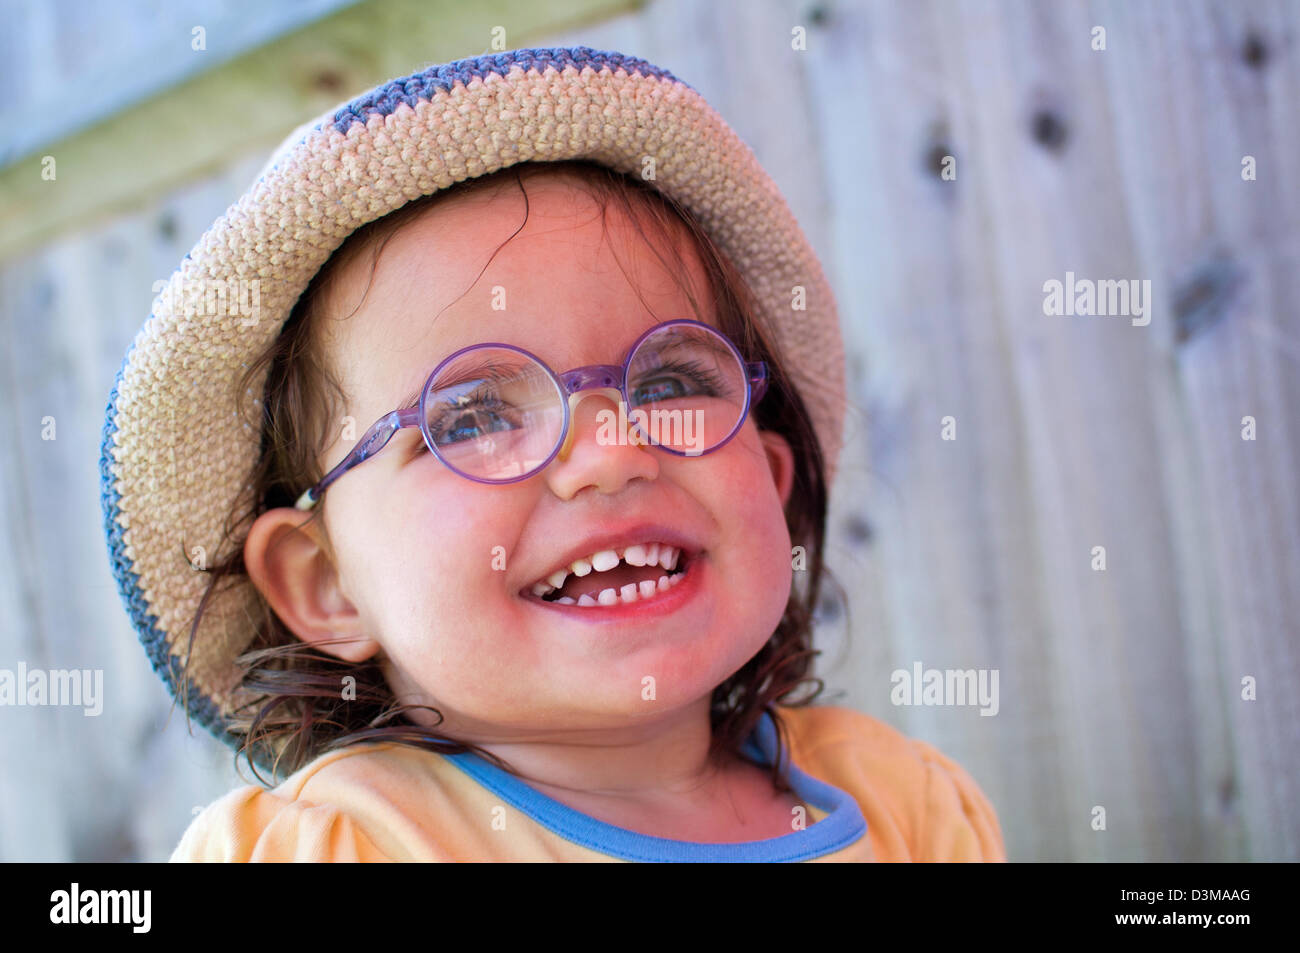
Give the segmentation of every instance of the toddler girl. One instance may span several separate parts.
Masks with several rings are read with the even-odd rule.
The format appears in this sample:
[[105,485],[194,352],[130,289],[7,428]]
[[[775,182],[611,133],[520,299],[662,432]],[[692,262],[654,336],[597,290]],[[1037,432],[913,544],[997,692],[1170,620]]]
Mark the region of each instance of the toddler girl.
[[663,70],[631,57],[582,48],[525,50],[449,63],[382,86],[291,136],[247,194],[210,228],[173,276],[129,353],[110,400],[102,463],[110,554],[128,608],[155,665],[187,712],[274,777],[230,792],[193,819],[172,860],[734,861],[1005,860],[997,816],[969,775],[936,750],[860,713],[793,697],[811,678],[812,611],[820,593],[825,512],[844,419],[844,362],[833,298],[815,256],[779,193],[750,152],[697,93]]

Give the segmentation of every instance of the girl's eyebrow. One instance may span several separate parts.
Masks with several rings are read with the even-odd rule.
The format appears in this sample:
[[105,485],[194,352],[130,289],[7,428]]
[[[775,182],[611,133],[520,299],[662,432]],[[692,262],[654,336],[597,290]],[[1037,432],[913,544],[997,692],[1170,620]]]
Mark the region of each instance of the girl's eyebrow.
[[[442,380],[441,389],[458,386],[479,378],[489,381],[503,382],[517,380],[520,365],[485,359],[474,364],[461,368],[457,374],[449,380]],[[418,404],[428,380],[412,392],[398,408],[402,410],[413,408]]]

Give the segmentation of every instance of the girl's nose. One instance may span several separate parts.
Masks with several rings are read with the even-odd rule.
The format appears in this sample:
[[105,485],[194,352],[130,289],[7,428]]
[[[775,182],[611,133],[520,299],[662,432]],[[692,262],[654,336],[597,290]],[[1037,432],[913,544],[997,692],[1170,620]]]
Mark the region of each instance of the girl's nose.
[[556,459],[563,465],[547,467],[547,471],[553,490],[566,500],[587,485],[596,485],[604,493],[616,492],[621,485],[638,477],[653,479],[658,475],[659,461],[649,447],[639,444],[630,426],[619,429],[623,425],[618,410],[622,397],[619,389],[592,387],[570,394],[570,427]]
[[567,460],[574,440],[579,427],[577,408],[586,397],[601,395],[606,396],[617,408],[622,399],[621,393],[617,388],[609,387],[590,388],[571,393],[568,397],[570,412],[570,426],[568,432],[557,456],[562,461]]

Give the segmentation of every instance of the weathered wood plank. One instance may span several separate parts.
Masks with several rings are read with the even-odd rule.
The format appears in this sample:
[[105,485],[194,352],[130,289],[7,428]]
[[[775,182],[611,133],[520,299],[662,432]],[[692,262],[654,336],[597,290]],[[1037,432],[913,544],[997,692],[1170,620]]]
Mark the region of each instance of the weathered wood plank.
[[[833,8],[821,56],[808,58],[813,102],[821,109],[822,156],[836,201],[837,277],[855,362],[868,369],[858,391],[868,433],[841,481],[841,501],[866,501],[887,586],[885,632],[896,661],[837,672],[858,705],[943,745],[967,765],[990,766],[986,745],[999,752],[995,777],[973,769],[1007,820],[1012,856],[1179,860],[1246,857],[1240,815],[1233,805],[1237,768],[1265,775],[1283,792],[1296,767],[1254,756],[1250,767],[1234,765],[1221,654],[1243,640],[1212,629],[1213,575],[1197,514],[1226,509],[1189,469],[1196,439],[1174,352],[1179,281],[1204,263],[1207,243],[1239,244],[1245,259],[1260,242],[1210,221],[1190,244],[1183,223],[1198,206],[1252,222],[1250,235],[1295,234],[1294,199],[1266,192],[1267,217],[1241,207],[1240,150],[1219,133],[1224,124],[1192,93],[1205,42],[1170,5],[883,5]],[[945,655],[953,667],[1001,665],[1004,702],[995,726],[944,708],[888,711],[882,670]],[[1251,535],[1273,570],[1243,588],[1280,620],[1290,606],[1285,580],[1296,577],[1293,536],[1262,526],[1294,526],[1295,496],[1288,459],[1296,438],[1295,416],[1257,391],[1245,402],[1266,406],[1277,424],[1276,475]],[[1045,317],[1042,283],[1069,270],[1085,277],[1152,277],[1156,302],[1152,324],[1142,329],[1113,318]],[[1213,37],[1230,62],[1246,29],[1219,5],[1201,5],[1191,20],[1214,17]],[[1295,857],[1294,824],[1261,803],[1249,812],[1272,832],[1292,825],[1268,855]],[[1297,671],[1283,627],[1278,626],[1255,660]],[[1279,117],[1295,113],[1294,93],[1252,99],[1256,111]],[[958,178],[946,183],[925,166],[949,153],[957,158]],[[1092,804],[1108,805],[1109,835],[1099,835],[1086,824]],[[944,446],[937,423],[948,412],[959,418],[959,440]],[[1089,548],[1105,544],[1112,563],[1104,575],[1088,568]],[[1288,700],[1275,697],[1268,724],[1293,726]],[[1088,42],[1097,23],[1108,26],[1109,49],[1093,52]],[[1267,144],[1294,135],[1294,122],[1262,136]],[[1269,83],[1269,90],[1297,89],[1287,76]],[[1266,323],[1281,318],[1275,307],[1263,305]],[[1287,35],[1275,16],[1264,32]]]
[[[95,718],[67,708],[5,709],[0,751],[6,781],[0,788],[0,848],[7,859],[53,861],[166,859],[188,822],[192,806],[206,804],[239,783],[229,753],[197,726],[188,738],[182,710],[167,718],[171,700],[151,666],[126,615],[108,566],[99,498],[98,455],[108,393],[127,346],[150,311],[154,281],[166,277],[207,226],[253,178],[265,156],[253,156],[230,164],[220,175],[151,203],[147,209],[101,228],[78,231],[34,253],[0,264],[0,348],[5,356],[6,435],[13,452],[3,455],[3,525],[10,583],[0,590],[4,604],[20,603],[0,642],[0,667],[12,668],[21,659],[31,667],[103,670],[103,712]],[[53,417],[55,439],[43,440],[43,419]]]
[[197,4],[160,4],[146,0],[117,0],[111,5],[81,0],[64,4],[29,3],[7,13],[0,65],[0,87],[8,93],[0,108],[0,126],[7,134],[0,144],[0,167],[120,112],[203,71],[217,66],[357,0],[282,0],[274,5],[255,0],[231,0],[214,9]]

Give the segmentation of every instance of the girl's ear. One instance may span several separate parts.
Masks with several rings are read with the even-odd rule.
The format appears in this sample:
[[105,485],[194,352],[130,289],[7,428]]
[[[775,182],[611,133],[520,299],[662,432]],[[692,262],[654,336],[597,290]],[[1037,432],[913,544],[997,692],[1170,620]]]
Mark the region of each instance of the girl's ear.
[[361,662],[375,655],[381,647],[378,642],[365,636],[358,611],[341,591],[336,570],[316,519],[307,519],[303,512],[292,508],[275,508],[259,516],[250,530],[244,546],[245,567],[252,582],[284,624],[300,639],[327,653],[349,662]]
[[767,458],[772,471],[774,481],[784,509],[788,505],[794,481],[794,462],[793,453],[788,442],[784,437],[774,431],[759,430],[759,436],[764,445]]

